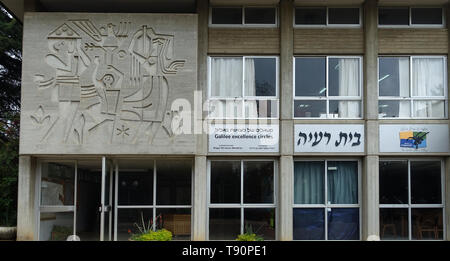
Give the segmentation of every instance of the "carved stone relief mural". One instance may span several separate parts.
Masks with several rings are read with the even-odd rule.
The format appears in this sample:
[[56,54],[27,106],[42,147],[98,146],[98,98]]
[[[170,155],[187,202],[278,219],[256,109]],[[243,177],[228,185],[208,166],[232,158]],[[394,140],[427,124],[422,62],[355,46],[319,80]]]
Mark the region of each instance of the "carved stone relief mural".
[[[178,55],[174,47],[177,40],[176,34],[161,33],[151,22],[144,24],[125,19],[120,21],[114,19],[97,21],[87,18],[85,19],[65,19],[52,29],[46,32],[45,45],[47,49],[41,53],[43,63],[34,69],[32,80],[35,89],[41,97],[49,97],[34,104],[33,112],[27,117],[35,131],[35,138],[41,144],[52,143],[79,145],[88,143],[109,144],[138,144],[153,145],[156,136],[161,137],[169,142],[175,142],[171,124],[178,111],[171,111],[169,95],[174,92],[173,88],[181,88],[170,82],[184,69],[187,62],[187,55]],[[198,48],[194,45],[186,48]]]

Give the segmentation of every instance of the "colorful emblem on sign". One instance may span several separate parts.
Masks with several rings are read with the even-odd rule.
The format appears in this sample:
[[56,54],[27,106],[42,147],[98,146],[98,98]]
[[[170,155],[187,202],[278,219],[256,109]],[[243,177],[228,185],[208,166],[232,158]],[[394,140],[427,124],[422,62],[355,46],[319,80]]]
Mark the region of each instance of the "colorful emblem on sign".
[[410,131],[402,131],[398,134],[400,134],[400,147],[407,148],[413,148],[417,149],[422,148],[426,148],[427,146],[426,135],[430,132]]

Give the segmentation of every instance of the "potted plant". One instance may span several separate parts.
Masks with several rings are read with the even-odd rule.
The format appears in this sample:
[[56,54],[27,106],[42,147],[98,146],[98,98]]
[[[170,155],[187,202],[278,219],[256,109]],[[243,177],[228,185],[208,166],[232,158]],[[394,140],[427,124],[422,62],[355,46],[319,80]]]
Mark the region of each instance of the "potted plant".
[[135,234],[131,234],[131,230],[128,230],[131,235],[129,240],[132,241],[172,241],[172,234],[169,230],[162,228],[158,228],[158,220],[159,222],[159,227],[161,227],[162,221],[162,216],[158,215],[155,219],[155,223],[151,218],[147,225],[144,220],[143,214],[141,211],[141,224],[134,223],[134,227],[135,226],[139,232]]
[[238,236],[236,239],[236,241],[262,241],[265,239],[261,236],[260,236],[253,232],[252,226],[251,225],[247,225],[249,226],[246,226],[246,232],[242,234],[238,235]]

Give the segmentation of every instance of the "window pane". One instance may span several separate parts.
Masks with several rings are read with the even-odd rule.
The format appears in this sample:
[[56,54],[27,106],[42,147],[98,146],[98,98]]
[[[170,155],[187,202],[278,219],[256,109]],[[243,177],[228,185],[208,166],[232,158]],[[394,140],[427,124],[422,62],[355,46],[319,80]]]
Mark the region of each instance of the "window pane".
[[217,100],[213,99],[215,100],[207,100],[209,112],[208,116],[212,118],[241,118],[243,117],[242,106],[243,101],[241,100]]
[[42,163],[41,188],[41,205],[48,206],[53,206],[74,205],[74,190],[75,170],[74,163]]
[[295,58],[295,96],[326,96],[326,58]]
[[[128,241],[133,235],[142,234],[141,230],[146,232],[149,228],[151,229],[153,223],[153,209],[118,209],[117,236],[118,241]],[[157,226],[160,226],[160,219],[156,221]]]
[[345,101],[331,100],[329,103],[329,117],[332,118],[357,118],[361,117],[360,105],[361,101]]
[[156,209],[156,216],[161,220],[159,228],[163,228],[168,230],[172,232],[172,240],[191,240],[191,208],[173,208],[169,209],[165,208],[163,209]]
[[407,161],[380,161],[379,168],[379,178],[380,204],[408,204],[408,165]]
[[328,161],[327,166],[328,193],[328,204],[358,204],[358,163],[355,161]]
[[355,58],[330,58],[328,64],[328,75],[329,84],[328,82],[329,92],[329,96],[360,96],[360,87],[359,76],[360,72],[359,59]]
[[276,100],[246,100],[245,103],[245,116],[248,118],[258,118],[256,117],[265,118],[276,118],[278,115],[278,101]]
[[153,205],[153,168],[149,169],[141,172],[128,172],[120,171],[119,175],[118,192],[118,205]]
[[276,9],[274,8],[245,8],[245,23],[248,24],[275,24],[275,13]]
[[191,205],[191,180],[192,172],[191,167],[192,163],[188,160],[173,159],[169,161],[162,160],[156,162],[157,171],[156,204],[161,205]]
[[408,101],[389,100],[380,100],[379,103],[379,117],[382,118],[391,118],[406,117],[410,117],[410,102]]
[[293,240],[325,240],[325,227],[324,208],[293,208]]
[[241,203],[240,195],[241,165],[241,161],[211,161],[211,203]]
[[295,100],[294,103],[294,117],[310,117],[325,118],[327,117],[326,112],[326,101],[322,101],[302,100]]
[[328,240],[359,240],[359,208],[333,208],[328,211]]
[[39,241],[66,241],[69,236],[73,234],[73,225],[74,219],[73,221],[74,216],[73,212],[61,212],[57,213],[40,213],[39,237]]
[[409,240],[408,221],[408,208],[380,208],[380,236],[381,240]]
[[294,204],[324,204],[325,187],[325,165],[324,161],[313,161],[309,162],[305,161],[306,162],[294,162]]
[[413,113],[414,117],[431,117],[444,118],[445,116],[445,105],[444,101],[414,101],[413,104]]
[[275,217],[275,209],[273,208],[255,209],[257,208],[248,208],[244,210],[244,224],[245,232],[250,232],[254,233],[259,236],[262,236],[264,240],[275,240],[275,226],[276,222]]
[[412,61],[413,65],[412,72],[412,95],[415,96],[425,97],[436,96],[444,96],[444,85],[445,87],[444,78],[445,73],[444,70],[443,58],[413,58]]
[[211,97],[227,97],[229,98],[242,97],[243,74],[242,62],[243,64],[242,58],[211,58]]
[[438,204],[442,203],[441,182],[441,165],[439,161],[411,161],[411,204]]
[[274,162],[272,161],[265,162],[263,161],[244,161],[244,203],[274,203]]
[[412,217],[412,239],[421,240],[443,240],[443,212],[441,208],[427,208],[417,209],[413,208],[411,211]]
[[409,97],[410,78],[409,71],[409,57],[379,57],[379,96],[390,96],[405,97]]
[[245,58],[245,96],[276,96],[276,58]]
[[225,208],[227,209],[214,209],[209,209],[209,240],[235,240],[240,233],[241,221],[241,213],[240,215],[241,210],[239,209]]
[[329,8],[328,11],[328,23],[331,24],[359,24],[359,8]]
[[406,6],[406,8],[388,8],[384,7],[378,9],[379,20],[379,24],[382,25],[409,25],[409,10]]
[[326,25],[326,8],[296,8],[295,11],[295,24],[302,25]]
[[439,25],[442,24],[442,8],[411,8],[411,23],[414,24],[435,24]]
[[212,8],[212,24],[242,24],[242,8]]

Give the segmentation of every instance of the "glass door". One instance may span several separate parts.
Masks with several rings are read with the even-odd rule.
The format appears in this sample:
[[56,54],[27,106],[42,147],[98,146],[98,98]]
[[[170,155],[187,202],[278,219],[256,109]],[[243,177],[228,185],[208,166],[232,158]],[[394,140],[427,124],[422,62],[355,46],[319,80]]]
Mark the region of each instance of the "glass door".
[[100,241],[113,241],[113,219],[114,215],[113,198],[114,191],[113,190],[114,178],[115,172],[114,172],[116,164],[111,160],[104,157],[102,159],[101,192],[99,212],[100,210]]

